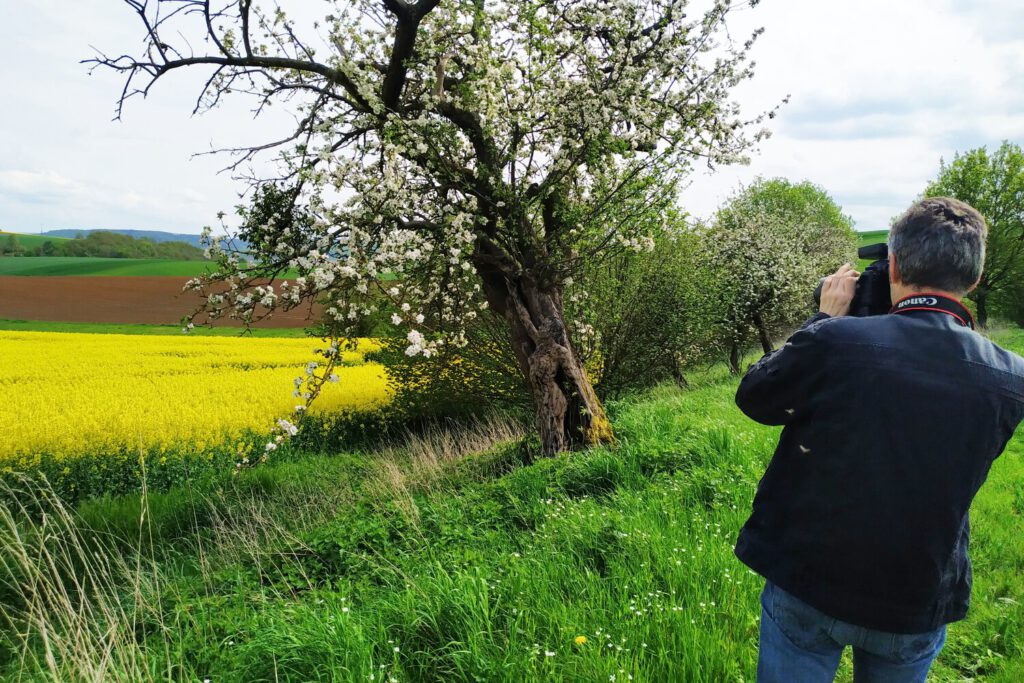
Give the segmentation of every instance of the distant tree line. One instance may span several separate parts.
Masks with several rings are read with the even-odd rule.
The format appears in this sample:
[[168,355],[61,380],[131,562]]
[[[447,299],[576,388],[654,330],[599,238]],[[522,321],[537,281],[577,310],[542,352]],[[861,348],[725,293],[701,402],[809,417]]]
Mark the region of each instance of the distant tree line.
[[107,231],[99,231],[77,236],[75,239],[48,240],[33,246],[24,246],[15,234],[7,235],[5,239],[0,240],[0,256],[49,256],[127,258],[187,260],[201,260],[205,258],[202,250],[188,243],[176,241],[156,242],[147,238],[135,238],[131,236]]

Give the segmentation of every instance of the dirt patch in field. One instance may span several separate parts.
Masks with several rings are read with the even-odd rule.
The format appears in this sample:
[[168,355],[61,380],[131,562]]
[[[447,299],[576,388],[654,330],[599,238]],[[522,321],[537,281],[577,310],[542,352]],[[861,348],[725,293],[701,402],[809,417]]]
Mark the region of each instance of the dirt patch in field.
[[[176,324],[202,302],[197,292],[182,290],[189,277],[122,277],[100,276],[78,277],[34,277],[0,276],[0,318],[58,322]],[[257,327],[302,327],[319,318],[323,307],[304,305],[287,312],[278,311],[270,318],[257,323]],[[213,322],[218,326],[241,326],[241,321],[221,317]],[[256,315],[263,313],[262,307],[257,306]]]

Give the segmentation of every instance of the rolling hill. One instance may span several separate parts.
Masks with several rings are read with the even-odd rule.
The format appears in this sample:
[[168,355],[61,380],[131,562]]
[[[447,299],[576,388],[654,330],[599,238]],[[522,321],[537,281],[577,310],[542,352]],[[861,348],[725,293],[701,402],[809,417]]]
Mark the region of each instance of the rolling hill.
[[67,241],[67,238],[43,235],[18,233],[0,230],[0,240],[6,239],[8,235],[14,235],[22,247],[29,249],[41,245],[47,241],[51,241],[55,242],[62,241]]

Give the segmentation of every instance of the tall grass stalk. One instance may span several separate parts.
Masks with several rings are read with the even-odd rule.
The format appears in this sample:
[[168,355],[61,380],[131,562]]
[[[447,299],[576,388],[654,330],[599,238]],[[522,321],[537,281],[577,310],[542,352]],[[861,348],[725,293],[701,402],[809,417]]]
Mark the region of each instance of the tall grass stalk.
[[[101,536],[83,534],[73,512],[67,508],[46,481],[21,480],[17,491],[5,482],[0,509],[0,588],[5,597],[0,606],[0,618],[6,627],[1,641],[7,656],[20,658],[19,671],[46,671],[54,681],[145,681],[161,679],[149,667],[158,659],[142,650],[135,635],[141,629],[165,629],[159,602],[160,570],[157,563],[140,555],[124,556]],[[145,519],[139,519],[139,531],[143,534]]]

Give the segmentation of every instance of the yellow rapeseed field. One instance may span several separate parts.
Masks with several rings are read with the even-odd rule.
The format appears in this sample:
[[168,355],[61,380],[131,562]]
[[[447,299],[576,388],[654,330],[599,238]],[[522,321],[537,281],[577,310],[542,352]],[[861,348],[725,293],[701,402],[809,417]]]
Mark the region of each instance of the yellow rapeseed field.
[[[292,395],[295,377],[303,375],[308,361],[318,358],[311,350],[326,345],[318,339],[158,336],[0,331],[0,465],[30,465],[41,457],[70,458],[128,449],[203,451],[247,430],[268,433],[276,418],[295,416],[295,406],[304,402]],[[390,398],[382,365],[363,362],[362,354],[377,347],[373,340],[362,339],[356,352],[345,352],[335,371],[341,381],[327,384],[311,411],[370,410],[385,405]]]

